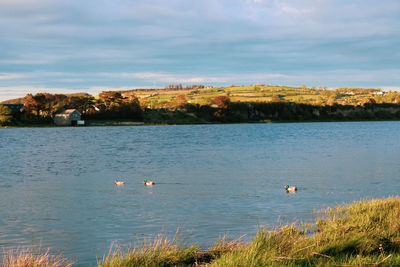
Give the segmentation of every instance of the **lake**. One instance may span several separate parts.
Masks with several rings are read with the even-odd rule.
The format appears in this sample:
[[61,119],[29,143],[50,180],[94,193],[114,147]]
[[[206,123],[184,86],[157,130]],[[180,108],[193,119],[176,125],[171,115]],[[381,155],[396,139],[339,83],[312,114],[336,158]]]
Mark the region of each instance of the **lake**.
[[[333,122],[326,123],[254,124],[109,127],[0,129],[0,255],[5,250],[23,246],[40,245],[56,253],[61,251],[82,266],[95,265],[97,257],[102,257],[112,244],[126,247],[144,238],[150,239],[159,234],[174,235],[178,228],[180,240],[206,247],[212,245],[222,234],[234,239],[245,234],[249,241],[261,227],[296,221],[310,221],[314,218],[313,210],[366,198],[394,196],[400,191],[400,122]],[[286,184],[298,186],[297,194],[286,194],[284,188]],[[145,177],[156,182],[155,186],[147,187],[142,184]],[[123,180],[127,183],[120,188],[114,185],[115,178]]]

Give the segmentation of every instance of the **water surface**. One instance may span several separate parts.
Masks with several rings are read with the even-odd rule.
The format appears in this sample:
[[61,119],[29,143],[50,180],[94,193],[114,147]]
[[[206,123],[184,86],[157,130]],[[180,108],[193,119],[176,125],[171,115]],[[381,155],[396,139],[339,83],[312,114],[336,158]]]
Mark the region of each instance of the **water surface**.
[[[274,226],[277,222],[308,221],[313,218],[312,210],[364,198],[394,196],[400,189],[400,122],[341,122],[334,123],[211,125],[165,126],[12,129],[0,129],[0,251],[33,244],[51,248],[53,252],[62,251],[83,266],[96,264],[96,256],[102,257],[112,243],[126,245],[146,237],[150,238],[159,233],[173,234],[179,228],[181,239],[207,247],[225,233],[232,238],[247,234],[250,239],[258,229],[266,225]],[[285,184],[296,185],[300,190],[295,194],[286,194],[283,188]],[[158,183],[152,187],[145,187],[142,183],[147,176]],[[124,187],[115,187],[113,182],[117,177],[127,182]]]

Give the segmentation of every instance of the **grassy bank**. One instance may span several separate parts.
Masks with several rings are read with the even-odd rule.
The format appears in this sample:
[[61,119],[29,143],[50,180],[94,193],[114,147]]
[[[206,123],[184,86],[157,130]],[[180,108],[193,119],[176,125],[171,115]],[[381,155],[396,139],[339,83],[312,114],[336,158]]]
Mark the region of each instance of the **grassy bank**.
[[358,202],[350,205],[346,205],[324,210],[318,213],[319,219],[312,225],[299,227],[287,226],[277,231],[260,231],[251,244],[229,253],[223,255],[213,262],[212,266],[315,266],[378,265],[384,263],[388,265],[400,265],[400,198],[390,198]]
[[[98,266],[224,266],[380,266],[400,266],[400,197],[392,198],[361,201],[316,212],[316,219],[314,224],[306,225],[290,225],[272,230],[268,229],[260,230],[251,243],[246,244],[238,240],[229,242],[222,240],[205,252],[198,247],[181,244],[175,239],[170,241],[164,237],[160,237],[151,242],[145,242],[136,248],[125,251],[118,249],[110,249],[109,254],[98,260]],[[3,266],[60,266],[67,265],[70,263],[58,256],[56,263],[61,261],[61,265],[54,264],[50,259],[48,264],[38,264],[14,265],[9,262],[15,262],[19,256],[14,256],[10,253],[3,260]]]
[[198,248],[193,246],[181,246],[176,243],[161,239],[150,245],[145,245],[140,248],[123,253],[115,251],[101,261],[97,266],[194,266],[198,265],[221,266],[340,266],[355,265],[376,266],[382,264],[400,266],[400,198],[389,198],[357,202],[320,211],[316,213],[317,218],[315,224],[295,226],[291,225],[276,230],[261,230],[250,244],[243,244],[239,241],[229,242],[221,241],[208,251],[202,251]]

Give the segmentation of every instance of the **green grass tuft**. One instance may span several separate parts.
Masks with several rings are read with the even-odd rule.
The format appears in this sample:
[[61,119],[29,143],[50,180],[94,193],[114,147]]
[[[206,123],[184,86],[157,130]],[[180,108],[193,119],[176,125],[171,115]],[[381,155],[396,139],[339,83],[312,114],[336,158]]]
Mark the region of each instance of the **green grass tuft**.
[[302,227],[287,226],[277,231],[268,232],[264,230],[259,233],[251,244],[236,251],[223,255],[212,263],[211,266],[305,266],[378,265],[382,263],[400,266],[400,197],[357,202],[328,209],[318,212],[319,217],[314,227],[314,232],[310,235],[301,230]]

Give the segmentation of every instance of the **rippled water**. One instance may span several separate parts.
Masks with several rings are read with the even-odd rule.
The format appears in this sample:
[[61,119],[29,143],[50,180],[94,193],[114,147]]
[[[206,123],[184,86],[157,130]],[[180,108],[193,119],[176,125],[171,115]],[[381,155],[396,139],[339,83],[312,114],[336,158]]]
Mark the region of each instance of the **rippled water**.
[[[397,195],[400,189],[400,122],[356,122],[348,123],[259,124],[119,127],[12,129],[0,129],[0,253],[10,248],[33,244],[51,248],[53,253],[62,251],[81,265],[95,265],[97,256],[102,257],[112,243],[128,245],[144,237],[150,238],[159,233],[173,234],[179,227],[181,238],[188,242],[206,246],[216,241],[220,235],[226,234],[233,239],[247,233],[250,239],[265,224],[274,226],[278,221],[311,220],[313,210],[363,198]],[[285,194],[283,187],[286,183],[300,187],[297,194]],[[141,183],[146,176],[158,183],[153,187],[146,187]],[[116,178],[126,180],[126,185],[118,188],[113,185]]]

